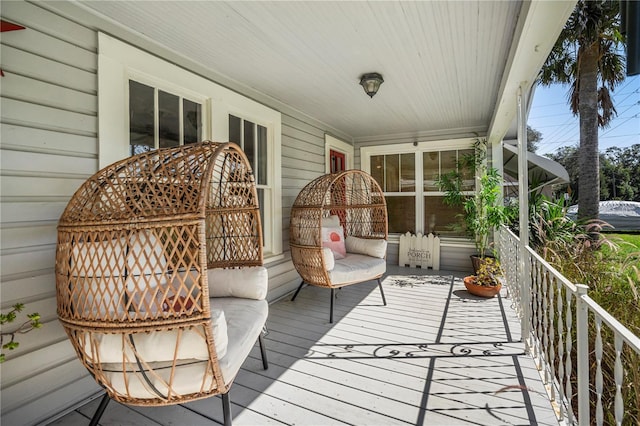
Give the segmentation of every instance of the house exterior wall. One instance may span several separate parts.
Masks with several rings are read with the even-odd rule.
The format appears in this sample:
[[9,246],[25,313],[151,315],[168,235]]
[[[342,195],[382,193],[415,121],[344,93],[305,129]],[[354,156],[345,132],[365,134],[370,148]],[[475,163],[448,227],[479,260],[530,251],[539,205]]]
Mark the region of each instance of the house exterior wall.
[[[14,425],[39,423],[75,406],[101,391],[79,362],[56,315],[54,263],[58,220],[69,199],[82,182],[98,170],[98,34],[96,29],[43,4],[13,1],[2,3],[1,19],[25,26],[24,30],[3,33],[0,45],[4,75],[0,81],[1,157],[1,205],[0,291],[2,296],[0,307],[5,311],[17,302],[25,303],[27,312],[40,312],[44,328],[19,337],[20,347],[8,354],[7,362],[0,364],[2,403],[1,424]],[[282,112],[281,148],[283,255],[267,263],[269,272],[270,300],[280,298],[297,287],[300,279],[291,262],[288,247],[288,228],[290,207],[303,186],[325,171],[325,133],[329,132],[347,138],[334,129],[281,105],[271,104],[254,92],[249,97]]]

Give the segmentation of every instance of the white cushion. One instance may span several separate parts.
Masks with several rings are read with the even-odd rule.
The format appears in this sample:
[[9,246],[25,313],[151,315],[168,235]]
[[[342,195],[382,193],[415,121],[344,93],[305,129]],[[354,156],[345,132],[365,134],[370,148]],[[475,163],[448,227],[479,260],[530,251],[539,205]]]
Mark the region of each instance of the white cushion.
[[329,271],[333,270],[335,266],[335,259],[333,253],[331,249],[327,247],[323,247],[322,250],[322,254],[326,270]]
[[[268,314],[268,303],[264,300],[256,300],[237,298],[211,298],[212,311],[224,311],[224,316],[226,320],[229,342],[227,352],[224,356],[218,355],[219,364],[224,381],[227,385],[232,382],[254,345],[266,321]],[[206,360],[182,359],[175,369],[172,386],[174,390],[183,395],[216,388],[210,364]],[[105,376],[111,383],[111,387],[116,391],[123,394],[129,394],[140,399],[150,399],[158,397],[140,373],[134,374],[128,373],[126,383],[123,375],[122,353],[118,362],[102,364]],[[170,379],[171,371],[171,363],[159,362],[151,365],[154,369],[154,373],[147,373],[147,377],[161,393],[166,394],[167,390],[166,382]],[[136,363],[130,363],[125,366],[130,370],[138,370]]]
[[[213,379],[213,370],[208,361],[196,360],[185,360],[182,365],[177,365],[173,376],[172,389],[179,395],[185,395],[205,390],[216,389],[217,385]],[[138,371],[138,366],[134,364],[127,364],[128,372],[126,376],[122,373],[123,365],[119,364],[104,364],[103,367],[106,378],[110,383],[112,389],[121,394],[141,399],[153,399],[159,397],[145,380],[142,373],[134,373],[130,371]],[[171,380],[172,369],[170,363],[165,365],[155,363],[153,372],[146,372],[146,376],[153,385],[164,397],[168,391],[167,383]]]
[[[146,362],[155,362],[170,361],[174,359],[175,349],[180,339],[176,359],[194,359],[205,360],[209,359],[209,353],[203,329],[196,327],[180,331],[172,330],[133,334],[133,345],[128,335],[93,333],[93,341],[85,340],[84,351],[93,362],[106,363],[135,362],[137,352],[139,359]],[[228,339],[227,324],[223,310],[211,308],[213,338],[218,359],[226,356],[228,345]],[[135,353],[133,349],[135,344]]]
[[361,254],[348,254],[344,259],[336,260],[334,269],[328,273],[333,285],[347,284],[371,280],[385,273],[386,271],[386,260]]
[[254,267],[230,268],[213,268],[207,270],[210,297],[235,297],[259,300],[265,299],[268,291],[268,273],[266,268],[262,266]]
[[224,380],[226,384],[231,383],[254,345],[266,322],[268,314],[268,304],[266,300],[256,300],[236,298],[217,298],[210,299],[211,305],[224,310],[227,321],[227,325],[229,340],[228,350],[226,356],[219,358],[219,363]]
[[347,236],[345,243],[347,253],[362,254],[383,259],[386,255],[387,241],[383,239],[369,239],[352,236]]

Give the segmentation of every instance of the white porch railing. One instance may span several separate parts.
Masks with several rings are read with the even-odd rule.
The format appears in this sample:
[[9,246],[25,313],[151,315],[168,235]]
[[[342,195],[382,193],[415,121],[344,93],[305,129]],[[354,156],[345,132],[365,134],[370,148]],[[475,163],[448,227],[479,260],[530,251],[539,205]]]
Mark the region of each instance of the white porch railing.
[[[527,249],[530,277],[522,277],[518,246],[520,239],[504,226],[498,234],[501,264],[505,267],[506,285],[515,310],[528,331],[528,345],[544,381],[551,401],[556,406],[559,419],[562,423],[583,425],[608,423],[614,418],[617,425],[623,424],[624,412],[630,408],[624,406],[623,392],[628,374],[638,374],[640,355],[640,338],[632,333],[587,295],[587,286],[570,282],[529,247]],[[613,364],[614,383],[604,381],[603,372],[604,364]],[[603,395],[607,392],[615,393],[615,401],[612,408],[603,407]],[[589,334],[591,326],[594,343],[590,347]],[[592,420],[591,404],[595,407]],[[628,358],[635,359],[635,363],[629,362]],[[522,303],[530,303],[528,308]]]

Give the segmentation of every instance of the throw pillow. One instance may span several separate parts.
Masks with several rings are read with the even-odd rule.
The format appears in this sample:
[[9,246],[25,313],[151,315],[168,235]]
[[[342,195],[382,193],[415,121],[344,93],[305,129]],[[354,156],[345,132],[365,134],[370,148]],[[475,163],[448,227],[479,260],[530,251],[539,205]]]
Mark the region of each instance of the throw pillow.
[[339,227],[322,227],[322,246],[330,248],[334,255],[335,259],[343,259],[346,255],[346,250],[345,246],[344,233],[342,227],[338,226]]

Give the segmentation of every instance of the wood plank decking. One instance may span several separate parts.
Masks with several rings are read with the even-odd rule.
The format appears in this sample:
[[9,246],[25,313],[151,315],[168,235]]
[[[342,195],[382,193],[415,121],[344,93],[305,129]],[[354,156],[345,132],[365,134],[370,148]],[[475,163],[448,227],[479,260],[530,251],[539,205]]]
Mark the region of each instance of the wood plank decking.
[[[230,391],[234,425],[288,424],[306,425],[352,424],[357,425],[413,424],[418,425],[558,425],[557,421],[532,359],[523,353],[519,323],[506,298],[482,299],[471,296],[464,290],[460,274],[390,267],[383,283],[388,306],[384,307],[375,282],[354,285],[337,291],[334,324],[329,324],[329,290],[313,287],[304,287],[294,303],[286,299],[271,305],[266,340],[270,369],[263,371],[257,346],[242,368]],[[153,408],[127,407],[111,401],[101,421],[101,425],[213,425],[222,423],[222,410],[219,396],[183,405]],[[98,398],[50,424],[52,425],[86,425],[99,402]]]

